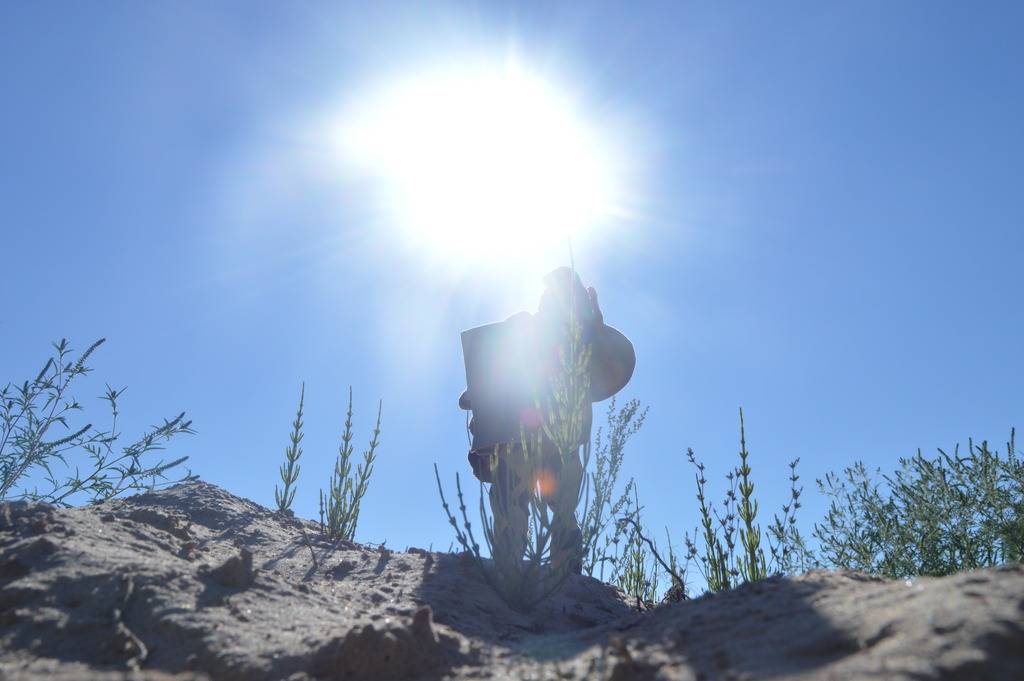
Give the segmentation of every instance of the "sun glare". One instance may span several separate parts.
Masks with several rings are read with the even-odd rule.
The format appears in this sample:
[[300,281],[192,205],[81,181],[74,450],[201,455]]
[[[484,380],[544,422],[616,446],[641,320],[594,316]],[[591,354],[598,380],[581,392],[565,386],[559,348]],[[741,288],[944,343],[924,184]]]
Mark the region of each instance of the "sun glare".
[[580,114],[571,98],[552,85],[512,64],[495,68],[479,68],[433,72],[394,83],[368,95],[343,118],[336,137],[344,161],[374,178],[389,221],[399,228],[400,237],[418,251],[426,251],[443,258],[494,265],[555,253],[566,254],[568,238],[579,239],[605,222],[614,209],[616,187],[612,177],[612,159],[591,125]]

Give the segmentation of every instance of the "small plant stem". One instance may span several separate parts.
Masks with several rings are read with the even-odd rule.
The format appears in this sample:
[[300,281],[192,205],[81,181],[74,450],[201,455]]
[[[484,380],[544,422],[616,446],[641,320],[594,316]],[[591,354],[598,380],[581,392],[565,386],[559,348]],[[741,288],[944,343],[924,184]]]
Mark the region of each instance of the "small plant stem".
[[[619,521],[631,525],[637,537],[647,545],[651,551],[653,556],[658,563],[673,580],[677,584],[681,585],[685,588],[685,580],[671,567],[663,559],[653,542],[643,534],[641,527],[634,517],[630,516],[624,516]],[[683,599],[687,598],[684,590]]]

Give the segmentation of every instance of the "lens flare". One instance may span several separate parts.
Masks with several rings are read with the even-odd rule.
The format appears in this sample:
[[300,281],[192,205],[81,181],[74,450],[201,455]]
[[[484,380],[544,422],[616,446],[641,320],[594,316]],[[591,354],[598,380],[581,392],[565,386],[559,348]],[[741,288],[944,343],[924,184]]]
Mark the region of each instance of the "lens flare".
[[536,474],[534,481],[534,488],[543,499],[554,499],[558,488],[558,478],[551,470],[543,469]]

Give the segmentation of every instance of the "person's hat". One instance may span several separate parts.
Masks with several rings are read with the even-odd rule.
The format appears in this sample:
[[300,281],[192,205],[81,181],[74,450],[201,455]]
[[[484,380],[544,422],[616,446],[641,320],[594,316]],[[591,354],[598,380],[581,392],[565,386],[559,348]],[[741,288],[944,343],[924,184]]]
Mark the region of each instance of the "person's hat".
[[615,328],[600,322],[592,331],[590,340],[592,351],[590,363],[591,382],[590,397],[592,402],[603,401],[620,391],[629,381],[634,371],[636,360],[634,347],[627,337]]
[[603,315],[598,304],[596,291],[592,288],[585,288],[578,274],[568,267],[560,267],[546,275],[543,280],[547,288],[538,313],[543,315],[546,302],[550,301],[559,307],[566,308],[574,296],[577,310],[587,330],[585,341],[592,345],[591,366],[591,383],[590,398],[592,402],[603,401],[620,391],[629,381],[635,368],[636,358],[633,345],[623,333],[603,323]]

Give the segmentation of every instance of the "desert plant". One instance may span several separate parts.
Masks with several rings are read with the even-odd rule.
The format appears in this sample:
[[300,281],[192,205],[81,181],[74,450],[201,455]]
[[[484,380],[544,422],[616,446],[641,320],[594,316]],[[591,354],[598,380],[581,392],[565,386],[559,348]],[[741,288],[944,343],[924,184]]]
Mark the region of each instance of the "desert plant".
[[878,468],[871,474],[861,461],[845,469],[841,477],[831,472],[817,485],[832,501],[824,521],[815,525],[814,536],[819,540],[824,561],[831,566],[852,568],[899,579],[921,575],[941,576],[962,570],[991,566],[1024,559],[1024,464],[1015,448],[1015,431],[1011,431],[1004,458],[984,441],[978,445],[969,439],[966,455],[962,455],[958,444],[950,454],[940,449],[936,458],[927,458],[919,451],[912,457],[899,459],[899,469],[892,475],[883,475]]
[[289,444],[285,451],[286,462],[279,467],[279,473],[284,489],[279,489],[275,484],[275,500],[279,511],[289,511],[297,489],[296,485],[300,471],[298,461],[303,453],[300,444],[303,437],[302,429],[303,425],[304,391],[304,381],[300,390],[300,398],[295,419],[292,425]]
[[624,526],[620,523],[612,523],[613,519],[633,513],[632,499],[636,499],[634,479],[630,478],[619,495],[615,497],[615,488],[624,458],[626,444],[631,437],[639,431],[645,421],[648,409],[633,398],[619,409],[613,397],[606,412],[607,432],[603,426],[597,430],[592,448],[583,448],[583,467],[586,472],[584,487],[584,501],[580,511],[581,527],[583,535],[583,573],[604,579],[605,569],[616,560],[616,548],[623,539]]
[[320,490],[320,522],[322,532],[331,539],[353,540],[359,519],[361,502],[367,490],[374,464],[381,431],[382,401],[378,403],[376,423],[367,448],[363,453],[362,463],[356,465],[354,473],[352,468],[353,444],[353,423],[352,390],[350,386],[346,417],[337,459],[329,483],[327,494]]
[[726,475],[728,484],[721,511],[711,508],[706,495],[705,465],[697,460],[692,448],[687,450],[687,459],[695,468],[696,493],[701,529],[684,535],[685,554],[677,555],[669,542],[668,563],[662,560],[653,542],[649,543],[653,554],[672,579],[673,586],[685,587],[685,572],[691,563],[696,564],[709,592],[723,591],[747,582],[756,581],[773,574],[790,574],[801,565],[800,561],[811,562],[813,558],[796,526],[795,513],[800,506],[798,500],[802,489],[796,487],[796,460],[790,464],[791,492],[789,502],[783,506],[783,518],[776,516],[767,536],[772,562],[768,562],[761,542],[762,532],[756,521],[759,505],[755,498],[745,434],[745,422],[740,409],[740,464]]
[[738,509],[738,516],[744,525],[738,530],[744,553],[738,559],[739,572],[744,582],[756,581],[765,578],[768,572],[763,549],[760,544],[761,530],[755,523],[759,505],[753,497],[754,483],[750,478],[749,453],[746,448],[744,423],[742,409],[740,409],[740,464],[735,473],[737,478],[740,498]]
[[[612,568],[609,581],[619,587],[639,609],[648,609],[652,607],[660,595],[660,577],[663,569],[659,564],[658,551],[656,542],[644,534],[642,527],[642,510],[635,484],[633,488],[632,512],[628,514],[628,521],[617,523],[617,532],[620,539],[612,541],[612,546],[621,546],[620,550],[610,557],[609,562]],[[672,565],[665,565],[668,575],[672,577]],[[684,584],[685,578],[680,578]]]
[[[695,461],[694,453],[691,448],[687,453],[688,461],[697,467],[697,495],[704,542],[704,554],[699,554],[691,548],[692,541],[687,538],[688,555],[700,555],[701,572],[706,582],[709,591],[716,592],[731,588],[738,573],[734,566],[735,534],[735,473],[731,470],[726,476],[729,487],[723,501],[724,515],[714,515],[706,500],[705,491],[706,480],[703,475],[704,465]],[[722,537],[717,536],[719,527],[722,532]]]
[[782,506],[782,515],[775,514],[772,523],[768,529],[768,541],[771,557],[770,563],[773,574],[798,574],[814,568],[821,567],[819,560],[808,546],[797,525],[796,512],[802,505],[799,500],[804,488],[796,486],[800,478],[796,471],[800,459],[798,458],[789,463],[790,496],[788,502]]
[[630,536],[627,542],[622,562],[622,568],[619,572],[616,582],[617,586],[629,596],[641,609],[651,608],[659,592],[659,570],[656,565],[649,560],[649,554],[643,541],[638,534],[634,532]]
[[[144,463],[143,456],[164,449],[164,444],[177,435],[194,432],[184,413],[146,431],[135,441],[116,452],[115,445],[121,436],[117,430],[118,400],[125,389],[115,390],[108,385],[102,399],[108,403],[111,413],[110,430],[95,429],[91,422],[78,428],[68,423],[74,412],[83,411],[82,405],[71,395],[72,383],[92,370],[87,364],[91,356],[106,341],[102,338],[91,345],[74,360],[74,352],[65,338],[53,344],[54,352],[33,380],[17,385],[8,383],[0,393],[0,500],[25,499],[69,506],[81,495],[91,502],[107,500],[130,490],[151,489],[160,485],[195,479],[188,470],[181,479],[168,481],[166,474],[186,461],[188,457],[179,457],[167,462]],[[68,460],[75,449],[87,453],[91,464],[84,470]],[[30,490],[21,486],[38,472],[49,489],[41,491],[35,483]],[[59,473],[58,463],[66,470]]]

